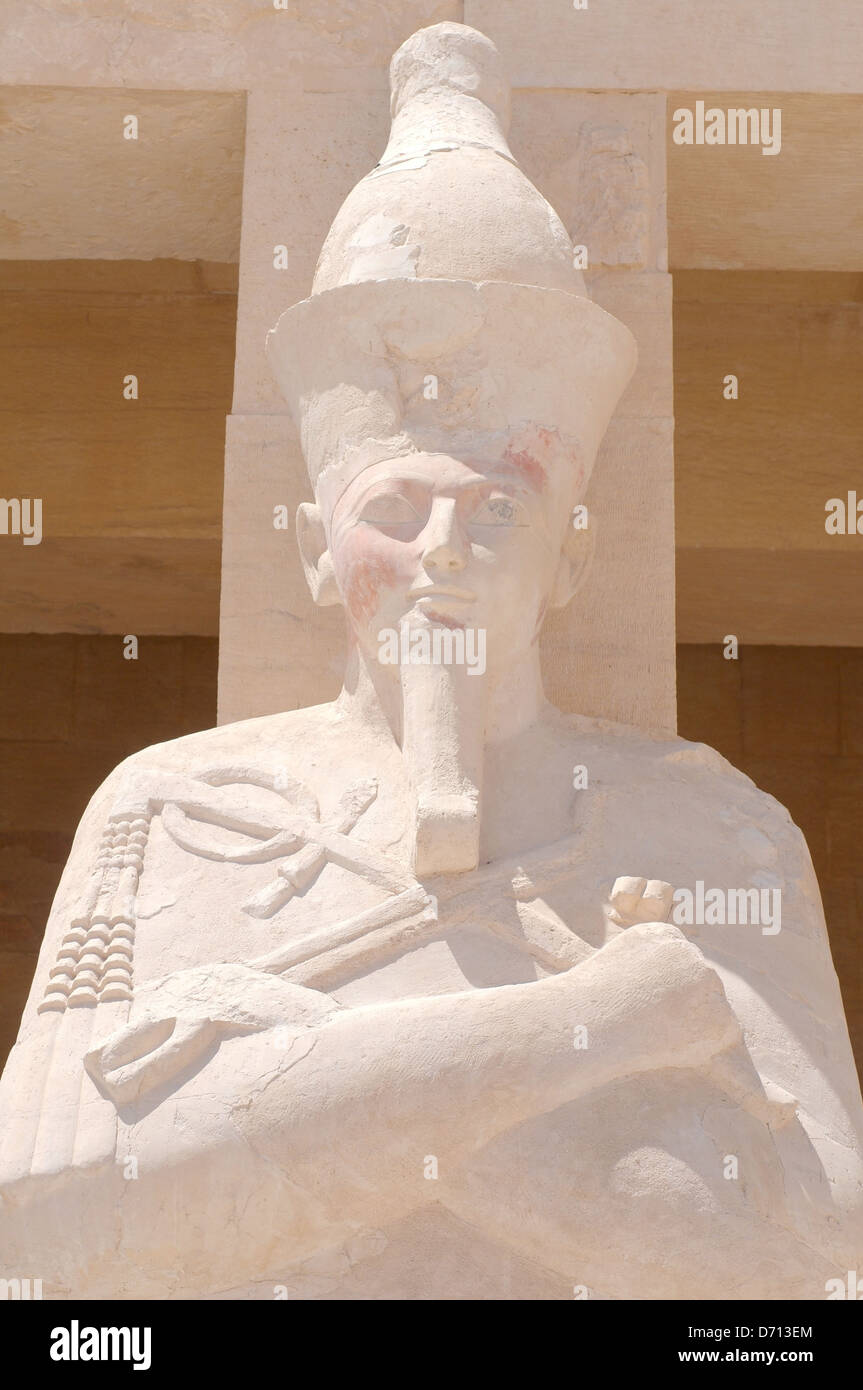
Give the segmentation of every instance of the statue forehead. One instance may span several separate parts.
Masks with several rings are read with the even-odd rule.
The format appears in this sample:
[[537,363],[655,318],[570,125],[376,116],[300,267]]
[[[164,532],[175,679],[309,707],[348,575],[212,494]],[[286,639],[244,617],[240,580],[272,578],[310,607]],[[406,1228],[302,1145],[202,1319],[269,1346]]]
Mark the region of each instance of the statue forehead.
[[433,492],[447,492],[484,484],[499,485],[537,493],[545,492],[546,475],[534,462],[505,455],[497,459],[469,457],[440,453],[418,453],[369,465],[347,484],[339,500],[351,505],[357,503],[369,492],[381,487],[415,483]]
[[371,440],[357,448],[348,448],[338,464],[324,471],[317,479],[316,499],[325,517],[333,518],[344,498],[348,507],[370,489],[412,479],[434,491],[483,482],[519,490],[535,496],[556,509],[569,507],[577,498],[586,479],[586,471],[576,458],[573,443],[562,438],[559,432],[527,421],[522,427],[509,432],[463,432],[448,439],[412,440],[403,435],[396,441]]

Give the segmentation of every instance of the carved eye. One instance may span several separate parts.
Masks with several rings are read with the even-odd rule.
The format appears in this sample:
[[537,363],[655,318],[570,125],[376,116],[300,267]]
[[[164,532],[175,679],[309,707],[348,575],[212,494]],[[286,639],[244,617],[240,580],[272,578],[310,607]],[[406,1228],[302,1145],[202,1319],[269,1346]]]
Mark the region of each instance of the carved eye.
[[421,519],[412,504],[401,494],[384,493],[368,499],[363,507],[360,518],[363,523],[386,528],[395,526],[420,524]]
[[517,500],[504,496],[490,497],[482,502],[471,519],[471,524],[487,526],[509,527],[523,525],[527,522],[525,510]]

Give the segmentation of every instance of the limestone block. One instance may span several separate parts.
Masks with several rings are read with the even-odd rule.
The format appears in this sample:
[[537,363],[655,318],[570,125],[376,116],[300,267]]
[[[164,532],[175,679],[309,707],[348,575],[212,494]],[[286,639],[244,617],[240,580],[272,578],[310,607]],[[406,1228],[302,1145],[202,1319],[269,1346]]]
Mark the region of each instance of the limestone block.
[[634,430],[636,420],[645,417],[672,418],[674,406],[674,383],[672,377],[672,278],[662,272],[636,273],[626,270],[601,270],[587,274],[587,281],[591,297],[603,308],[626,324],[635,337],[638,348],[638,363],[632,380],[622,398],[617,412],[618,418],[632,418]]
[[680,642],[721,642],[728,632],[751,644],[857,646],[863,625],[863,557],[853,551],[737,549],[720,547],[691,548],[678,544],[676,555],[677,579],[677,629]]
[[44,536],[57,538],[128,536],[218,541],[220,532],[221,482],[219,467],[224,445],[224,412],[216,409],[137,409],[143,402],[131,402],[112,409],[68,411],[39,408],[35,399],[30,410],[4,411],[7,495],[42,498]]
[[[46,833],[66,831],[77,822],[87,799],[87,788],[95,778],[104,777],[120,756],[119,740],[112,745],[102,739],[97,743],[61,742],[53,749],[49,765],[45,766],[42,745],[25,740],[3,748],[3,805],[0,811],[0,829],[7,834],[25,829]],[[34,766],[42,769],[40,785],[36,785],[33,775]]]
[[711,0],[670,0],[661,6],[645,6],[641,0],[616,0],[613,4],[590,0],[589,7],[576,10],[572,0],[544,0],[539,18],[511,0],[465,0],[464,21],[484,31],[499,47],[515,86],[663,90],[704,88],[722,91],[759,91],[860,92],[863,82],[858,56],[863,46],[863,17],[854,0],[832,0],[790,5],[784,0],[730,0],[719,7]]
[[[225,412],[230,400],[235,309],[233,269],[193,262],[21,261],[3,263],[0,311],[4,329],[2,407],[6,468],[5,495],[42,501],[42,544],[25,547],[18,536],[3,534],[0,557],[3,580],[0,627],[14,632],[216,633]],[[124,399],[124,378],[137,376],[138,399]]]
[[74,739],[86,742],[97,741],[104,726],[106,706],[120,710],[120,728],[128,721],[127,709],[136,708],[135,728],[136,736],[144,745],[159,741],[168,732],[182,724],[183,680],[183,640],[179,637],[163,639],[149,646],[145,638],[140,642],[136,661],[124,658],[122,638],[118,635],[112,643],[100,638],[81,637],[78,641],[77,678],[73,697]]
[[[344,646],[344,624],[337,610],[316,611],[305,582],[296,543],[295,519],[298,506],[311,495],[294,426],[288,416],[231,416],[228,420],[225,469],[225,525],[222,547],[219,682],[219,723],[226,723],[284,709],[294,709],[334,697],[339,688]],[[275,529],[275,508],[283,508],[288,525]]]
[[791,749],[803,756],[820,753],[827,759],[840,754],[840,701],[839,682],[840,652],[828,648],[795,650],[787,648],[774,649],[765,647],[744,652],[743,717],[744,748],[764,756],[788,756]]
[[1,950],[0,955],[0,1056],[4,1061],[15,1039],[18,1017],[26,997],[33,971],[34,953]]
[[833,873],[842,877],[859,877],[861,816],[859,809],[863,800],[863,768],[858,760],[851,764],[844,759],[841,765],[837,763],[829,766],[827,778],[828,792],[827,832],[829,839],[830,866]]
[[[863,100],[858,79],[847,95],[835,95],[825,71],[825,85],[810,95],[788,76],[771,88],[767,84],[705,92],[691,87],[668,96],[668,223],[669,257],[672,268],[700,268],[712,270],[860,271],[859,227],[863,211],[863,195],[857,175],[863,151]],[[681,107],[694,111],[695,100],[704,100],[706,108],[780,108],[782,139],[780,154],[765,158],[757,147],[734,145],[676,145],[673,140],[673,112]],[[802,51],[788,35],[782,43],[783,62]],[[846,25],[845,36],[850,51],[863,49],[863,36],[852,37]],[[830,22],[819,20],[819,34],[825,36]],[[801,6],[792,6],[787,13],[800,16]],[[842,72],[839,61],[831,68],[834,75]],[[859,10],[852,24],[863,25]]]
[[[309,293],[317,258],[331,222],[350,187],[376,162],[386,142],[386,103],[383,85],[379,101],[371,100],[368,94],[282,91],[253,91],[248,100],[244,188],[244,209],[237,325],[234,409],[238,414],[255,411],[283,412],[284,406],[264,355],[264,338],[280,312]],[[289,260],[285,270],[274,267],[274,249],[284,245]]]
[[51,632],[215,635],[218,630],[220,544],[217,539],[142,537],[51,537],[49,533],[39,546],[23,547],[18,538],[4,537],[0,552],[0,632]]
[[709,645],[679,644],[677,651],[677,683],[678,729],[683,737],[698,739],[714,747],[730,760],[740,763],[743,750],[743,731],[741,661],[725,660],[721,643]]
[[71,732],[72,711],[69,696],[75,678],[75,640],[69,635],[58,635],[36,644],[26,635],[5,634],[0,641],[5,678],[0,685],[0,727],[4,740],[22,739],[54,741],[68,738]]
[[285,75],[317,82],[323,76],[362,75],[371,67],[385,68],[394,49],[416,29],[445,19],[462,19],[462,0],[294,0],[284,9],[255,0],[217,0],[202,7],[197,0],[147,0],[134,6],[100,0],[59,0],[48,15],[35,0],[25,0],[6,34],[0,58],[7,83],[107,87],[131,87],[227,91],[284,85]]
[[[861,556],[858,535],[828,534],[826,503],[857,488],[858,443],[863,423],[859,392],[861,311],[858,276],[792,273],[684,272],[675,277],[676,514],[679,555],[678,616],[680,640],[719,640],[728,632],[752,642],[843,645],[859,642]],[[725,400],[722,386],[728,373],[738,376],[739,399]]]
[[[62,75],[55,73],[50,86],[6,86],[3,93],[4,120],[0,132],[0,179],[7,191],[0,226],[0,257],[7,259],[131,259],[172,258],[230,263],[238,257],[243,154],[244,98],[242,93],[166,92],[123,90],[116,77],[98,85],[99,91],[74,90],[71,67]],[[124,117],[137,117],[137,139],[124,138]],[[79,27],[68,25],[66,33],[81,36]]]
[[830,859],[827,827],[829,797],[824,758],[818,755],[786,759],[762,757],[751,749],[746,754],[743,770],[767,793],[785,806],[793,806],[794,822],[805,836],[820,884],[828,885],[830,877]]
[[601,448],[586,500],[595,536],[595,556],[585,583],[569,608],[549,616],[542,637],[543,670],[549,696],[559,707],[656,729],[676,728],[674,628],[667,622],[675,591],[674,556],[671,544],[673,487],[673,423],[665,418],[614,418]]
[[116,296],[115,304],[130,305],[130,296],[155,295],[166,297],[177,294],[193,296],[205,293],[236,295],[238,272],[235,263],[160,258],[150,261],[121,259],[97,260],[65,256],[61,259],[25,260],[14,258],[0,260],[0,293],[11,293],[51,295],[67,306],[84,296],[105,296],[104,303],[112,302],[107,296]]
[[[68,295],[36,294],[4,297],[0,310],[2,329],[3,408],[19,410],[108,410],[129,415],[157,409],[195,410],[223,408],[230,395],[231,371],[230,351],[233,335],[235,308],[231,295],[173,296],[160,302],[156,296]],[[129,373],[138,377],[138,399],[124,400],[124,380]]]
[[847,755],[863,756],[863,652],[843,652],[840,669],[841,727],[842,752]]
[[666,101],[660,94],[627,94],[533,89],[514,92],[511,144],[520,162],[561,217],[574,244],[587,246],[590,267],[666,270],[665,154]]

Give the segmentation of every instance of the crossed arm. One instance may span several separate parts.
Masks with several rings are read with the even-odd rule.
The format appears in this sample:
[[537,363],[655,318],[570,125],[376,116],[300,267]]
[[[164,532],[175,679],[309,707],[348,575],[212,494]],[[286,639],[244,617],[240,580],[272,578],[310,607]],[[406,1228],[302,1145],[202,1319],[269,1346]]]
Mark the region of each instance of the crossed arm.
[[[416,1166],[417,1151],[445,1139],[452,1158],[463,1157],[511,1126],[626,1075],[668,1067],[697,1067],[740,1043],[740,1029],[715,972],[676,928],[658,922],[630,928],[575,968],[543,981],[345,1009],[327,996],[244,967],[215,966],[170,977],[143,1016],[108,1039],[86,1061],[99,1088],[119,1104],[129,1104],[172,1077],[179,1086],[189,1065],[221,1037],[280,1029],[287,1040],[301,1033],[315,1043],[299,1065],[290,1065],[267,1089],[266,1105],[245,1110],[249,1130],[292,1174],[308,1164],[313,1179],[321,1149],[349,1147],[356,1163],[371,1141],[369,1160],[379,1177],[381,1164]],[[246,1087],[256,1081],[251,1053]],[[230,991],[243,993],[242,1001],[226,999]]]

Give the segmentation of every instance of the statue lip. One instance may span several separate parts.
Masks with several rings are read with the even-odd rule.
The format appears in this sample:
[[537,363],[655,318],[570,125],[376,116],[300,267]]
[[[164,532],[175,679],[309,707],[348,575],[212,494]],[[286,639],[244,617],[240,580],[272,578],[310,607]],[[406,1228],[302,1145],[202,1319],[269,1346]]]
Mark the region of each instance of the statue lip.
[[408,596],[413,599],[418,600],[431,597],[453,599],[469,602],[475,601],[478,596],[474,592],[454,587],[450,588],[442,586],[430,586],[411,589]]

